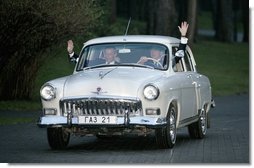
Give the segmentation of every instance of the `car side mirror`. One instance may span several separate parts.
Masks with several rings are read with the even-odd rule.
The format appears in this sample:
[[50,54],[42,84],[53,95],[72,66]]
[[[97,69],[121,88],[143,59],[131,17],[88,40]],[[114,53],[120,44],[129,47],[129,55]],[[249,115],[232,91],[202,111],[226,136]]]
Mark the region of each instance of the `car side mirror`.
[[180,57],[180,58],[184,57],[184,54],[185,56],[184,50],[179,50],[175,53],[175,57]]

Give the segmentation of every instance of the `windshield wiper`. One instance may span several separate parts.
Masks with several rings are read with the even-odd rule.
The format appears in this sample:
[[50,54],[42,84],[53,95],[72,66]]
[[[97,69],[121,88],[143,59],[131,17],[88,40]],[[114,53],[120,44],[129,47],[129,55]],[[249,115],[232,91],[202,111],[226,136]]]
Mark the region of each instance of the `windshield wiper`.
[[114,66],[118,66],[114,64],[107,65],[109,64],[103,64],[101,65],[97,65],[83,68],[83,70],[87,70],[97,68],[105,67]]
[[105,64],[103,65],[99,65],[88,67],[83,68],[83,70],[87,70],[96,68],[105,67],[109,67],[116,66],[116,67],[110,70],[105,73],[104,73],[101,71],[99,75],[100,78],[102,79],[103,78],[108,74],[119,67],[119,65],[117,64],[113,64],[107,65],[109,64]]
[[106,64],[93,66],[83,68],[83,70],[87,70],[96,68],[107,67],[112,66],[116,66],[116,68],[120,66],[133,66],[147,68],[152,69],[156,69],[154,67],[147,65],[140,64],[134,63],[126,63],[122,64],[109,64],[111,65]]
[[99,77],[102,79],[103,78],[108,74],[114,70],[118,68],[118,66],[116,66],[116,67],[103,74],[103,72],[99,74]]
[[121,64],[124,66],[134,66],[147,68],[152,69],[156,69],[154,67],[147,65],[140,64],[134,63],[128,63],[126,64]]

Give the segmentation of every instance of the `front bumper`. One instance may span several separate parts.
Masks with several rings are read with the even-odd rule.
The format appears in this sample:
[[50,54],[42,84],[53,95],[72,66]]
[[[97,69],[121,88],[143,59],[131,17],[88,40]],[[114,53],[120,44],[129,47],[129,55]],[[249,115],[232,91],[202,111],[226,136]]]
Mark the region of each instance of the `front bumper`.
[[164,118],[155,117],[139,116],[128,117],[127,119],[124,117],[117,117],[117,121],[116,124],[109,124],[111,125],[103,124],[81,124],[78,122],[78,118],[76,117],[69,118],[64,116],[43,116],[39,118],[38,123],[37,123],[39,127],[48,127],[67,126],[71,126],[90,127],[94,126],[99,127],[97,126],[106,127],[108,126],[113,127],[125,127],[138,125],[142,126],[153,127],[158,127],[165,126],[166,124],[166,119]]

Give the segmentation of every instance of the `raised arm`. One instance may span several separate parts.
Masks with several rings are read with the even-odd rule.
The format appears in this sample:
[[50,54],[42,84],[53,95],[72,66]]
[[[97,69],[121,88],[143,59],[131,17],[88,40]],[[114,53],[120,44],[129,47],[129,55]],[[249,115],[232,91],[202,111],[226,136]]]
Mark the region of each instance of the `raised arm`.
[[179,30],[181,34],[181,37],[186,37],[186,36],[188,29],[189,24],[185,21],[181,23],[181,26],[178,26]]
[[185,21],[181,23],[181,26],[178,26],[179,31],[181,34],[181,39],[180,44],[178,50],[175,54],[176,57],[175,58],[176,63],[178,63],[181,58],[184,57],[185,53],[184,55],[186,47],[188,40],[188,38],[186,37],[189,25],[186,21]]
[[67,43],[67,47],[68,57],[71,62],[76,62],[78,57],[78,55],[74,53],[74,49],[73,51],[74,47],[74,44],[72,40],[68,40]]

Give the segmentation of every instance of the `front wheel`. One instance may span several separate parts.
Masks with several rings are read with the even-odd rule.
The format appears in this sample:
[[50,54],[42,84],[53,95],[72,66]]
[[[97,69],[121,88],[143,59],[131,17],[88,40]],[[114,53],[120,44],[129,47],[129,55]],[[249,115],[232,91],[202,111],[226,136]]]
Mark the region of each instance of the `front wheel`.
[[57,149],[62,149],[66,148],[69,142],[70,137],[70,133],[66,131],[63,127],[59,127],[55,128],[47,128],[47,134],[49,146],[53,149],[59,150]]
[[168,114],[167,115],[167,124],[166,126],[162,128],[158,128],[155,130],[155,134],[157,143],[158,144],[160,148],[173,148],[174,144],[175,146],[176,138],[176,108],[171,103]]
[[198,121],[194,123],[189,125],[188,127],[188,131],[191,138],[195,138],[200,139],[204,138],[205,135],[207,130],[207,114],[204,109],[202,109]]

